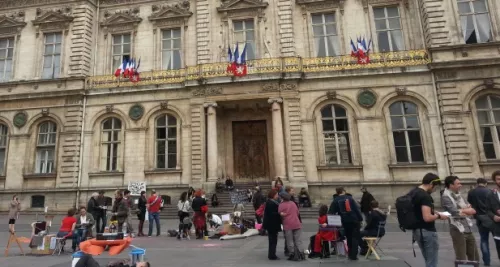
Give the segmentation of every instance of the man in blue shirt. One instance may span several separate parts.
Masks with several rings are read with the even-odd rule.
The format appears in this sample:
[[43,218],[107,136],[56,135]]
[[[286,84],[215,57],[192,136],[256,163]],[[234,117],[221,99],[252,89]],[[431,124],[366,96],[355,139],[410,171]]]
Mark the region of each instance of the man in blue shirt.
[[341,216],[341,220],[347,242],[348,250],[348,256],[350,260],[358,260],[358,250],[360,235],[360,231],[361,223],[363,220],[361,212],[359,208],[351,195],[347,195],[345,190],[343,187],[339,187],[335,190],[338,196],[333,201],[331,205],[330,210],[333,214]]

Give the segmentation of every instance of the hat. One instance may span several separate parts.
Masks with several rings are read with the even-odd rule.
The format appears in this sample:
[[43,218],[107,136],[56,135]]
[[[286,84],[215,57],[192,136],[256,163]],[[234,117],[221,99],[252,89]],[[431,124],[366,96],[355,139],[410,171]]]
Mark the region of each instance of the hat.
[[290,201],[291,199],[291,195],[289,193],[285,192],[284,192],[280,194],[280,197],[285,201]]

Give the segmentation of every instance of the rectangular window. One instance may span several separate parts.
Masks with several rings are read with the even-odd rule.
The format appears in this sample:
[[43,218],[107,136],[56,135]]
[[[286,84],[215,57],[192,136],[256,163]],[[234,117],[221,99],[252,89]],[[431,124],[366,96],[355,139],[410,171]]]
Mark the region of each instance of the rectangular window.
[[314,39],[315,51],[317,57],[327,57],[336,56],[340,54],[339,38],[338,36],[335,13],[329,13],[325,14],[312,14],[312,24]]
[[62,33],[58,32],[59,33],[47,33],[43,36],[45,37],[44,44],[44,52],[43,65],[42,78],[47,79],[57,78],[60,76],[61,58]]
[[247,19],[249,20],[233,21],[233,27],[234,41],[238,44],[239,48],[239,53],[241,53],[245,44],[246,44],[246,60],[251,60],[255,59],[255,41],[254,20],[252,19]]
[[51,173],[55,172],[54,164],[55,158],[57,127],[53,122],[43,122],[39,127],[37,146],[36,153],[36,161],[35,172],[40,174]]
[[11,80],[12,78],[12,66],[14,47],[14,38],[6,38],[4,39],[0,39],[0,82],[6,82]]
[[377,35],[379,52],[383,52],[396,51],[404,50],[403,36],[401,24],[399,9],[396,5],[391,7],[387,7],[373,8],[375,22],[375,26]]
[[462,29],[463,37],[466,44],[483,43],[491,41],[492,37],[490,19],[488,9],[487,0],[457,0],[458,7]]
[[181,29],[177,28],[178,29],[170,29],[162,31],[162,69],[166,70],[179,69],[181,68]]
[[118,35],[113,35],[112,42],[112,60],[112,73],[119,68],[120,64],[125,60],[129,60],[130,59],[131,51],[131,35],[129,34],[116,34]]

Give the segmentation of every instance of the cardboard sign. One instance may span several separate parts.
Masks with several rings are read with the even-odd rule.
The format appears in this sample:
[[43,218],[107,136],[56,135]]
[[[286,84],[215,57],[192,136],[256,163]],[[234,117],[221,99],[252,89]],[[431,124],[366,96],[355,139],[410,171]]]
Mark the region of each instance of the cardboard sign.
[[342,216],[336,215],[327,215],[327,221],[329,226],[338,226],[338,227],[342,226],[341,217]]
[[129,180],[128,189],[131,193],[129,194],[132,196],[140,196],[141,191],[146,191],[146,182],[138,181],[134,182],[130,181]]
[[222,215],[221,216],[221,220],[224,222],[232,220],[230,218],[230,214],[224,214]]

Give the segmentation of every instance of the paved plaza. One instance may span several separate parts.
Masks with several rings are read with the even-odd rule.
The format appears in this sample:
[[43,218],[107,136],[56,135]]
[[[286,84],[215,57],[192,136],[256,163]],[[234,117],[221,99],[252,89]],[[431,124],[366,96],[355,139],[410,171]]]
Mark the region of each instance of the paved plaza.
[[[251,237],[246,239],[226,241],[212,240],[207,241],[199,240],[179,241],[166,235],[166,230],[176,228],[177,222],[173,220],[162,221],[163,236],[150,238],[146,237],[134,239],[133,244],[139,247],[146,248],[147,252],[147,258],[153,267],[190,267],[201,266],[205,267],[212,266],[222,267],[281,266],[291,267],[296,266],[344,266],[363,267],[373,266],[396,267],[410,266],[419,267],[424,266],[423,259],[416,245],[417,258],[413,256],[411,240],[411,236],[400,231],[392,217],[388,224],[388,232],[381,242],[381,246],[385,254],[380,261],[362,259],[358,262],[349,262],[343,259],[332,258],[327,260],[311,259],[301,262],[292,262],[285,260],[283,253],[283,239],[281,235],[278,247],[280,261],[267,261],[267,238],[259,236]],[[71,255],[67,254],[59,256],[20,256],[20,251],[15,246],[10,252],[11,256],[5,257],[1,252],[0,259],[0,267],[25,267],[29,266],[44,267],[69,267]],[[440,240],[440,267],[452,267],[454,258],[453,247],[445,224],[439,223],[438,227]],[[30,222],[34,221],[34,216],[21,216],[20,221],[16,228],[19,236],[30,237]],[[309,237],[316,232],[315,220],[305,220],[304,225],[303,243],[307,246]],[[8,234],[6,225],[1,228],[0,239],[6,242],[0,245],[3,251],[6,245]],[[112,259],[108,254],[97,257],[100,262],[107,262]],[[492,266],[500,266],[499,261],[493,256]],[[56,232],[59,227],[59,223],[54,223],[51,232]],[[496,255],[493,242],[491,243],[492,255]],[[128,257],[125,252],[119,257],[114,257],[113,259]],[[0,220],[7,222],[6,216],[2,216]],[[55,222],[59,222],[61,217],[56,217]],[[25,249],[29,252],[27,244],[24,244]],[[70,250],[70,244],[65,247]]]

